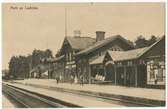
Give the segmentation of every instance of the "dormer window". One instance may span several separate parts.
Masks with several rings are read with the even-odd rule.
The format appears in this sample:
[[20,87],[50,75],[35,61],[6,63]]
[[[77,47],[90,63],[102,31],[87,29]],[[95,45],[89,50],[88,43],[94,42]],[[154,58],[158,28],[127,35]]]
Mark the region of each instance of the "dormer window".
[[101,54],[103,53],[99,52],[99,56],[103,55]]
[[112,51],[122,51],[122,50],[119,46],[115,45],[111,48],[109,49]]

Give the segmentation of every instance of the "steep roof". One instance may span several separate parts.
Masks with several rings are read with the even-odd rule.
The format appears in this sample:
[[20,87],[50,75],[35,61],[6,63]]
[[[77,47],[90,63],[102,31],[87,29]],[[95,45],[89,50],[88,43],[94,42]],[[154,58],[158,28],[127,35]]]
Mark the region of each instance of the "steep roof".
[[94,38],[86,37],[66,37],[66,38],[70,44],[72,48],[78,50],[82,50],[94,44],[96,40]]
[[116,36],[112,36],[108,38],[107,38],[104,40],[97,42],[93,45],[89,47],[88,48],[81,51],[76,54],[76,55],[87,54],[105,45],[109,43],[110,43],[116,39],[119,39],[125,42],[126,43],[128,43],[126,44],[133,48],[132,44],[125,39],[121,36],[119,35],[114,35]]
[[[121,51],[114,51],[108,50],[109,55],[112,57],[113,61],[119,61],[130,60],[138,58],[138,56],[139,56],[145,52],[147,50],[148,50],[149,47],[143,47],[145,48],[133,49],[135,50]],[[103,55],[99,57],[90,62],[91,65],[96,64],[102,64],[104,59],[105,55]]]
[[142,56],[148,52],[152,49],[153,49],[153,47],[157,45],[159,43],[164,40],[165,42],[165,35],[162,36],[162,37],[158,39],[155,43],[150,46],[149,46],[148,50],[147,50],[142,54],[140,55]]
[[161,41],[164,40],[165,40],[165,36],[162,36],[159,40],[150,46],[149,47],[145,47],[137,49],[130,50],[126,51],[108,51],[108,52],[112,58],[114,62],[115,61],[120,61],[129,60],[136,59],[142,56],[147,52],[150,50]]
[[145,47],[143,48],[136,49],[125,51],[108,51],[109,55],[112,57],[113,61],[122,61],[136,59],[139,57],[145,52],[149,49],[149,47]]

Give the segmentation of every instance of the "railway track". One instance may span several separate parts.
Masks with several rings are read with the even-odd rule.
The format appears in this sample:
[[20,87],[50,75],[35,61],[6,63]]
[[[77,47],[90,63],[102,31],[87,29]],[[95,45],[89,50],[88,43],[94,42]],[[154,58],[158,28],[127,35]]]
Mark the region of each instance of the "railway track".
[[[63,93],[65,93],[83,97],[88,97],[88,99],[92,98],[95,99],[99,98],[97,99],[110,103],[118,104],[123,106],[134,107],[156,107],[161,105],[157,105],[153,104],[155,105],[146,102],[144,103],[134,101],[124,100],[114,97],[111,97],[107,95],[103,96],[105,95],[92,94],[94,93],[90,94],[86,92],[79,92],[77,91],[64,89],[52,87],[45,87],[43,86],[29,85],[33,87],[43,88],[48,90],[52,90],[57,91]],[[34,92],[30,92],[27,90],[23,89],[13,86],[9,85],[5,85],[5,87],[9,87],[13,89],[24,91],[24,92],[29,93],[38,97],[37,99],[36,97],[37,101],[38,101],[38,98],[43,98],[39,100],[41,101],[46,103],[42,103],[43,104],[41,105],[39,105],[40,103],[37,102],[37,105],[34,105],[39,108],[39,106],[43,108],[46,107],[81,107],[76,105],[65,103],[64,102],[57,99],[42,95]],[[4,90],[4,85],[3,88]],[[48,102],[45,102],[46,101]]]
[[7,95],[12,99],[16,101],[14,102],[17,102],[21,108],[58,108],[75,107],[81,107],[73,104],[71,104],[67,103],[53,98],[49,97],[36,93],[31,92],[23,89],[12,86],[5,84],[3,84],[2,89],[3,93]]

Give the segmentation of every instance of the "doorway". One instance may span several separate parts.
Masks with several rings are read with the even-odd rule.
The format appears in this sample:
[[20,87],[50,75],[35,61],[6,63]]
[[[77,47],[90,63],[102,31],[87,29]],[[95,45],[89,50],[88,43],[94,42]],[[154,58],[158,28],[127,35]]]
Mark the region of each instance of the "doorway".
[[106,68],[106,75],[105,80],[108,81],[112,81],[114,84],[115,80],[115,75],[114,64],[110,63],[108,64],[107,64],[105,68]]

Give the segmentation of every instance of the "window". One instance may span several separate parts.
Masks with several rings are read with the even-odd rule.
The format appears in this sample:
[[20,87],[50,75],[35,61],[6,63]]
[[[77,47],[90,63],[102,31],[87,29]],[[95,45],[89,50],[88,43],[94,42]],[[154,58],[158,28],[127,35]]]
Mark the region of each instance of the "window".
[[128,63],[128,66],[132,66],[132,61],[128,61],[127,65]]
[[81,58],[80,60],[79,58],[78,63],[81,64],[82,62]]
[[73,51],[72,54],[72,60],[75,60],[75,51]]
[[163,69],[159,69],[157,76],[158,81],[163,81]]
[[122,66],[122,63],[120,62],[117,63],[118,66]]
[[119,46],[115,45],[111,48],[110,49],[110,50],[115,51],[121,51],[122,50]]
[[69,61],[71,61],[72,57],[71,53],[69,53]]
[[83,70],[85,70],[82,72],[86,73],[87,71],[86,67],[85,65]]
[[99,52],[99,56],[103,55],[101,54],[103,53]]
[[103,55],[105,55],[106,51],[104,51],[100,53]]
[[68,61],[68,54],[66,54],[66,61]]
[[78,67],[78,73],[81,73],[81,67]]
[[149,79],[152,81],[156,81],[160,82],[164,81],[164,76],[165,78],[164,74],[165,76],[165,65],[163,63],[165,62],[160,61],[162,62],[156,62],[156,60],[153,61],[153,60],[147,63],[147,71],[149,74]]
[[155,77],[154,71],[152,69],[150,72],[150,79],[154,79]]
[[73,60],[75,60],[75,56],[73,54],[72,59]]
[[111,51],[113,51],[113,48],[110,48]]

